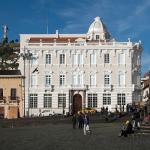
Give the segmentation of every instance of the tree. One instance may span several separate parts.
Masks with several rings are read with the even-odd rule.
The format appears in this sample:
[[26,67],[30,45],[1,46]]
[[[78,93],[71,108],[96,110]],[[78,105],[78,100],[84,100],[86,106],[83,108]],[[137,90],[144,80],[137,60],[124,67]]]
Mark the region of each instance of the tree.
[[18,63],[19,55],[19,44],[14,42],[15,41],[8,42],[4,40],[2,41],[4,42],[0,43],[0,70],[6,70],[13,69],[17,69],[19,65]]

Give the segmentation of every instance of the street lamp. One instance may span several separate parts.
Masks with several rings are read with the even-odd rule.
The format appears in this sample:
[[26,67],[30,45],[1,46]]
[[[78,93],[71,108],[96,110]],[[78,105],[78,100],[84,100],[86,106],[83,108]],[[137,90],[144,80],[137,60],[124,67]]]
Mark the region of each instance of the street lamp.
[[64,99],[64,92],[63,94],[63,116],[65,114],[65,110]]
[[[25,72],[26,68],[25,65],[26,67],[25,63],[27,63],[24,61],[28,60],[28,65],[30,65],[30,61],[32,56],[32,52],[31,54],[29,50],[25,51],[25,47],[24,49],[24,53],[21,53],[20,56],[21,58],[22,56],[23,60],[24,66],[23,64],[24,68],[24,82],[23,80],[24,84],[24,118],[25,116],[25,93],[26,95],[25,90],[26,84],[25,83],[25,79],[26,77]],[[30,73],[30,69],[27,71],[29,71],[28,80],[28,116],[29,114],[29,83]]]

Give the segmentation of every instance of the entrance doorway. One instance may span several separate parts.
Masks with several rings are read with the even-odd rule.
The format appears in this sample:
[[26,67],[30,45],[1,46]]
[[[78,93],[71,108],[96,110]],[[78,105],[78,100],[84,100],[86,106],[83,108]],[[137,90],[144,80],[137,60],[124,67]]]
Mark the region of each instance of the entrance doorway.
[[78,111],[82,109],[82,96],[79,94],[77,94],[73,96],[73,114],[77,113]]

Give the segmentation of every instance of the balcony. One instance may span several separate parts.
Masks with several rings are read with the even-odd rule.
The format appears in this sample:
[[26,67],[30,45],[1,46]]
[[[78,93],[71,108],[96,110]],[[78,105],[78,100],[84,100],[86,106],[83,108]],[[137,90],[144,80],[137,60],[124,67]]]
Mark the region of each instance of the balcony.
[[66,42],[62,42],[64,43],[58,42],[29,42],[28,44],[29,48],[31,46],[88,46],[86,45],[91,46],[119,46],[117,47],[122,46],[132,46],[132,43],[130,42],[102,42],[96,41],[98,42],[93,42],[87,41],[89,42],[84,41],[86,42],[72,42],[74,43]]
[[71,85],[71,89],[74,90],[88,90],[88,85]]
[[6,97],[2,96],[0,96],[0,103],[5,103],[6,101]]
[[51,91],[52,93],[54,90],[54,85],[45,85],[45,92]]
[[112,91],[113,89],[113,85],[104,85],[104,91]]
[[15,96],[9,96],[8,99],[9,99],[9,103],[19,103],[19,97]]

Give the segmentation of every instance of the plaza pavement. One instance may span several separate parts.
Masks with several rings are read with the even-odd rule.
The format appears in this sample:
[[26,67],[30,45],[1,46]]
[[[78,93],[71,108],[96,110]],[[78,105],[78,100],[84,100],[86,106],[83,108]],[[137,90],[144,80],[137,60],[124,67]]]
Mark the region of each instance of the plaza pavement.
[[83,130],[79,129],[72,129],[72,124],[50,123],[45,125],[35,126],[33,127],[31,126],[15,128],[0,128],[0,150],[149,150],[150,148],[150,135],[145,135],[141,134],[131,135],[127,138],[123,137],[118,137],[118,133],[120,129],[120,125],[122,125],[118,122],[115,122],[111,123],[94,123],[90,124],[90,127],[92,131],[92,134],[87,136],[83,135]]

